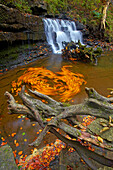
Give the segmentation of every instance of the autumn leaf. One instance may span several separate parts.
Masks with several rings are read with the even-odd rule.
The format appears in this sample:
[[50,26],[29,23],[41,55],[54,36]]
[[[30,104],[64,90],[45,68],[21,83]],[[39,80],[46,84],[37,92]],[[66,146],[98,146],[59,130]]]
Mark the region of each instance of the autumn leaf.
[[23,151],[19,151],[18,154],[18,155],[22,155]]
[[[20,92],[21,89],[23,84],[27,84],[34,90],[36,90],[46,95],[57,95],[61,98],[59,99],[64,102],[67,101],[71,100],[73,96],[80,92],[80,87],[82,84],[86,84],[86,82],[83,78],[83,75],[78,73],[76,73],[76,74],[67,69],[67,67],[73,67],[71,66],[63,66],[60,72],[54,73],[51,71],[43,67],[34,68],[30,68],[23,73],[23,75],[18,78],[17,82],[13,81],[12,84],[12,91],[16,93],[17,96],[19,91]],[[41,101],[46,103],[48,103],[44,100]]]
[[23,132],[22,134],[24,137],[25,133],[25,132]]
[[16,164],[18,164],[18,159],[15,159]]
[[16,143],[16,147],[20,146],[19,145],[19,143]]
[[99,136],[97,137],[98,141],[101,141],[99,142],[103,143],[103,139]]
[[104,132],[110,129],[109,127],[104,127],[101,131],[100,129],[100,133]]
[[27,142],[27,139],[24,139],[25,142]]
[[12,133],[11,135],[13,138],[16,134],[17,133]]
[[2,142],[1,145],[2,146],[6,145],[8,143],[6,142]]
[[14,144],[16,144],[17,140],[14,140]]
[[40,132],[42,132],[41,128],[39,131]]
[[16,154],[13,150],[14,157],[16,157]]

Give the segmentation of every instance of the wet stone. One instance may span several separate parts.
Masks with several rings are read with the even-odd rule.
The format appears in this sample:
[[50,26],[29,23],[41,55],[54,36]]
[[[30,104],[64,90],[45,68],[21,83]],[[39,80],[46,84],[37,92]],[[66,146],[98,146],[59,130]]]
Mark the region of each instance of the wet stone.
[[112,140],[113,142],[113,127],[110,127],[110,129],[101,133],[100,132],[103,128],[103,126],[99,124],[101,123],[99,122],[103,122],[108,123],[108,121],[104,119],[100,118],[98,118],[94,120],[88,127],[88,129],[94,133],[94,134],[98,135],[104,139],[106,139],[111,142]]
[[11,147],[8,145],[4,145],[6,146],[2,146],[0,149],[0,170],[18,170],[16,163],[15,164],[13,153]]

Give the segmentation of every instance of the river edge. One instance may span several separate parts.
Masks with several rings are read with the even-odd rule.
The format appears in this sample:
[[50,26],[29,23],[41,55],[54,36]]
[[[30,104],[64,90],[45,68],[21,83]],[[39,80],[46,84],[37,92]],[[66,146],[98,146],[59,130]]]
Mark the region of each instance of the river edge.
[[6,72],[15,68],[18,66],[22,66],[28,64],[37,60],[41,58],[39,57],[47,57],[49,52],[50,54],[52,51],[49,46],[46,42],[36,42],[38,43],[29,44],[31,43],[27,44],[22,44],[14,46],[10,46],[6,49],[1,50],[0,55],[1,55],[0,66],[0,73],[1,75]]
[[[0,64],[0,73],[1,75],[6,72],[15,68],[18,66],[22,66],[28,64],[37,60],[41,58],[39,57],[46,57],[50,54],[52,54],[52,50],[50,46],[47,42],[36,42],[38,43],[30,44],[24,44],[13,47],[9,46],[9,48],[5,49],[0,52],[1,57]],[[84,39],[84,44],[86,44],[91,47],[95,47],[96,48],[98,46],[102,48],[103,52],[106,51],[113,51],[113,42],[109,43],[104,41],[91,39],[92,38],[87,38],[89,39]],[[10,49],[12,48],[13,50]]]

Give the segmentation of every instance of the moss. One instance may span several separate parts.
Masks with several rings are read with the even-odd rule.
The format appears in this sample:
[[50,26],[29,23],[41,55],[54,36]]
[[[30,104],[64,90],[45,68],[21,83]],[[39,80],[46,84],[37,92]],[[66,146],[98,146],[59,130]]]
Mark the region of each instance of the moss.
[[65,107],[68,107],[72,105],[68,103],[63,103],[64,108]]
[[79,130],[77,133],[78,136],[81,136],[81,134]]
[[8,63],[9,61],[13,61],[17,59],[19,55],[19,54],[23,53],[21,54],[26,54],[25,49],[27,51],[29,49],[33,47],[33,45],[29,46],[28,44],[24,45],[20,45],[14,46],[10,46],[6,49],[1,50],[0,53],[0,64],[5,65],[3,66],[7,65],[4,63]]
[[16,170],[18,170],[16,163],[15,164],[13,153],[11,147],[8,145],[6,145],[0,148],[0,169]]
[[7,13],[2,9],[0,9],[0,23],[4,23],[9,17]]

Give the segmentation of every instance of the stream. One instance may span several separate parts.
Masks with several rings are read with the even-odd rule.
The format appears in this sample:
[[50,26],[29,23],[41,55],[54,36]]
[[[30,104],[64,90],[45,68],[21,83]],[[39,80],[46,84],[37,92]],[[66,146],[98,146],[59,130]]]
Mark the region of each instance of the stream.
[[[18,117],[18,115],[9,115],[8,112],[7,105],[7,101],[4,95],[5,91],[7,91],[11,92],[11,82],[15,80],[22,75],[24,71],[31,67],[41,67],[43,66],[49,70],[54,71],[52,72],[57,72],[61,70],[62,66],[69,65],[73,66],[68,68],[71,71],[75,73],[79,73],[84,75],[84,78],[87,82],[87,84],[81,86],[81,92],[75,96],[74,95],[73,102],[74,104],[83,102],[83,101],[87,96],[85,92],[85,86],[89,87],[93,87],[95,89],[102,95],[107,96],[110,92],[106,89],[109,88],[113,88],[113,52],[111,51],[107,51],[102,54],[102,55],[98,60],[98,64],[99,65],[95,66],[91,64],[79,62],[75,62],[64,60],[62,58],[60,54],[51,54],[50,53],[48,57],[41,58],[29,64],[22,66],[20,66],[5,73],[0,76],[0,115],[1,113],[0,122],[0,135],[5,138],[8,144],[12,147],[13,151],[17,150],[17,152],[21,151],[22,150],[24,155],[29,155],[31,152],[32,147],[29,147],[28,144],[32,142],[38,135],[37,132],[39,131],[40,133],[40,128],[38,124],[31,122],[27,119],[23,117]],[[39,145],[39,149],[40,148],[46,145],[44,144],[50,143],[55,141],[55,136],[52,134],[47,134],[43,141],[44,142]],[[16,95],[15,99],[20,102],[22,101]],[[19,144],[20,145],[16,147],[15,143],[15,139]],[[58,96],[54,96],[54,99],[59,100]],[[14,137],[11,133],[15,133]],[[72,105],[72,100],[70,102]]]

